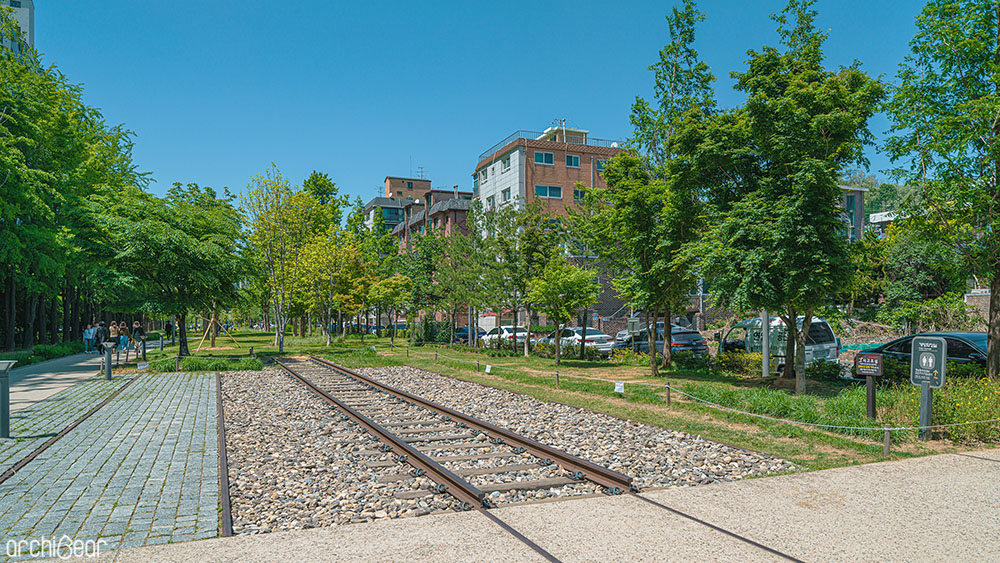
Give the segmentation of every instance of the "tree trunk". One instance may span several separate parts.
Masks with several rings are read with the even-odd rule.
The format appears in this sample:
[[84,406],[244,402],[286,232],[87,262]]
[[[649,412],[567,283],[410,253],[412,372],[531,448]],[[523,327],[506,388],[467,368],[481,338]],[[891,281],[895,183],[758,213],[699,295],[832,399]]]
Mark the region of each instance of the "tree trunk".
[[71,329],[72,331],[72,341],[80,341],[82,338],[80,314],[81,297],[79,288],[73,287],[72,311],[71,315],[72,323]]
[[786,348],[784,360],[784,369],[781,378],[786,379],[790,379],[794,377],[794,362],[796,347],[796,342],[793,336],[795,333],[795,326],[797,326],[797,316],[792,309],[789,315],[782,318],[786,326]]
[[17,306],[16,297],[16,287],[12,276],[6,279],[6,283],[4,309],[4,350],[13,350],[15,343],[15,327]]
[[62,342],[69,342],[71,338],[71,308],[73,289],[68,283],[64,285],[63,299],[62,324],[63,329],[62,336]]
[[585,360],[586,336],[587,323],[588,309],[585,307],[583,310],[581,321],[581,325],[582,329],[580,346],[579,357],[580,360]]
[[561,327],[560,323],[556,323],[554,336],[555,354],[555,365],[560,365],[561,355]]
[[[362,325],[360,315],[358,325],[360,334],[361,340],[360,339],[362,346],[364,343],[364,335],[365,331]],[[368,312],[367,304],[364,304],[362,309],[364,312],[364,318],[367,319],[367,310]]]
[[25,304],[25,325],[23,348],[30,349],[34,347],[35,343],[35,321],[37,313],[38,296],[32,295],[27,300]]
[[668,306],[664,312],[664,340],[662,350],[662,360],[661,364],[664,369],[667,369],[671,367],[672,359],[672,336],[671,315],[671,310]]
[[991,294],[989,304],[989,309],[987,362],[987,376],[991,378],[997,378],[1000,374],[1000,271],[994,273],[990,286],[991,288]]
[[49,309],[49,319],[50,341],[51,344],[58,344],[58,297],[52,297]]
[[45,345],[49,344],[47,327],[48,323],[47,300],[40,297],[38,305],[39,309],[38,316],[38,344]]
[[186,356],[190,355],[186,333],[187,329],[186,324],[186,311],[178,314],[175,317],[179,343],[179,347],[178,356]]
[[811,324],[813,311],[808,309],[804,316],[804,320],[801,329],[796,331],[796,347],[795,362],[796,366],[795,383],[795,390],[796,394],[804,394],[806,391],[806,374],[805,370],[806,366],[805,358],[806,354],[806,346],[809,329]]
[[648,322],[647,335],[647,340],[650,359],[651,376],[656,377],[658,376],[658,362],[656,358],[657,354],[656,344],[657,328],[656,326],[658,321],[659,313],[659,309],[653,308],[651,321],[647,315]]
[[311,337],[313,336],[313,324],[311,315],[311,311],[309,311],[308,313],[307,311],[306,321],[308,329],[308,336]]
[[[527,331],[526,338],[524,344],[524,356],[529,358],[530,352],[530,344],[531,334],[530,330],[532,317],[530,308],[526,308],[526,327]],[[470,324],[469,329],[470,339],[472,328]]]

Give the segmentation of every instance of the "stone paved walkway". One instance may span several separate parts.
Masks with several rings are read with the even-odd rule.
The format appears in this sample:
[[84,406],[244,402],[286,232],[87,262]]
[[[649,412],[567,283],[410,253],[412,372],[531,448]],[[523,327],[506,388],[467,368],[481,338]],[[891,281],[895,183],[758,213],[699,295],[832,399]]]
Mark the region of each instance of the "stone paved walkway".
[[111,381],[106,381],[99,377],[93,377],[64,390],[29,407],[11,413],[11,440],[0,440],[0,473],[10,468],[51,437],[56,434],[113,393],[131,379],[118,376]]
[[100,356],[81,353],[14,368],[10,373],[11,395],[11,411],[15,412],[28,407],[57,393],[89,379],[99,372],[101,361]]
[[84,540],[101,538],[106,541],[102,550],[215,537],[218,532],[218,461],[215,374],[198,373],[144,374],[121,394],[0,486],[0,546],[9,540],[36,539],[65,536]]

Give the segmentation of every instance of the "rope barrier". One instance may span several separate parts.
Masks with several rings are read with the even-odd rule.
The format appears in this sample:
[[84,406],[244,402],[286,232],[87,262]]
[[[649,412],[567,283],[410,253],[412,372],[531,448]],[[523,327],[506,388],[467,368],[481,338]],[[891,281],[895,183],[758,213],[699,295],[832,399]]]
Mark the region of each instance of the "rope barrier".
[[[673,391],[693,400],[722,410],[753,417],[789,424],[816,428],[836,430],[851,430],[889,432],[913,430],[926,430],[980,424],[1000,422],[1000,419],[991,419],[978,421],[922,426],[872,427],[846,426],[804,422],[781,418],[744,411],[705,400],[682,391],[666,382],[665,386],[667,391]],[[603,379],[569,374],[560,374],[564,378],[573,378],[599,382],[613,385],[616,382]],[[531,376],[543,376],[547,374],[527,371],[516,367],[490,364],[495,368],[499,367]],[[472,360],[466,360],[437,354],[440,358],[456,362],[473,364]],[[643,382],[628,382],[629,385],[636,385],[659,388],[663,385]]]

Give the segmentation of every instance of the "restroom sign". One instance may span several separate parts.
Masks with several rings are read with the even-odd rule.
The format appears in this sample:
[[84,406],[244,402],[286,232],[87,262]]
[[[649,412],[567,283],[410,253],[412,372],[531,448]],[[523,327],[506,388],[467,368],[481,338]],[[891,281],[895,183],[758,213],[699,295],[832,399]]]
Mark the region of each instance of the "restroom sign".
[[926,385],[933,389],[943,387],[945,382],[945,376],[947,352],[947,345],[945,339],[937,337],[916,336],[912,341],[910,375],[911,383],[918,386]]

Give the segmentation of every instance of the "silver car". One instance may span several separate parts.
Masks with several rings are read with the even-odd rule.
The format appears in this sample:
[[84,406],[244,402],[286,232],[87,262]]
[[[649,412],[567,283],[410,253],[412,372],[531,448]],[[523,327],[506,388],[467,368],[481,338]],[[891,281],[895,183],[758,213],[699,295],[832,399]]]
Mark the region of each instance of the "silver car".
[[[579,346],[582,339],[587,347],[594,347],[604,356],[610,355],[615,343],[614,338],[596,329],[587,327],[585,337],[581,327],[568,327],[563,329],[561,333],[560,346],[563,349],[572,346]],[[539,342],[546,342],[549,346],[553,345],[554,331],[544,338],[539,340]]]

